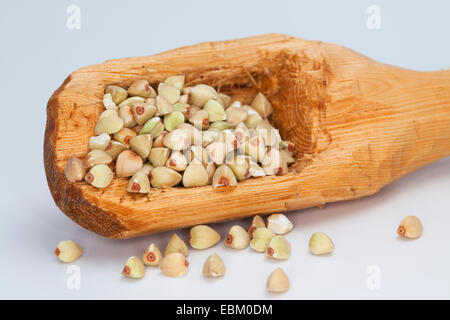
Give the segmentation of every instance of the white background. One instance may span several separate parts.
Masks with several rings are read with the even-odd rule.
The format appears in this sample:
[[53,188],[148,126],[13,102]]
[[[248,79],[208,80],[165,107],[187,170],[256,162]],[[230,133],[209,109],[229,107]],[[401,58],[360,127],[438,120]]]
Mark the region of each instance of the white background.
[[[190,250],[190,270],[184,278],[174,279],[163,276],[157,268],[148,268],[146,277],[139,281],[122,278],[120,273],[127,257],[140,254],[153,241],[163,250],[171,232],[128,240],[109,240],[82,229],[65,217],[54,204],[47,187],[42,158],[42,148],[46,117],[45,108],[50,95],[74,69],[108,59],[152,54],[180,46],[211,40],[222,40],[273,32],[343,44],[380,61],[418,70],[437,70],[450,66],[449,18],[450,8],[447,1],[376,1],[381,10],[381,30],[368,30],[366,9],[372,1],[245,1],[214,2],[210,1],[175,2],[130,1],[17,1],[4,3],[0,12],[0,84],[2,95],[2,138],[0,197],[0,298],[56,298],[69,299],[112,298],[139,299],[182,298],[205,299],[217,298],[258,299],[286,298],[293,299],[351,299],[450,298],[450,157],[434,163],[388,186],[372,197],[289,213],[295,227],[287,236],[292,245],[292,258],[283,262],[271,261],[250,250],[236,251],[227,248],[221,243],[205,251]],[[81,289],[73,290],[67,289],[67,265],[59,262],[52,253],[59,240],[74,239],[85,249],[82,258],[73,264],[81,269]],[[270,272],[280,265],[291,279],[291,291],[279,297],[265,293],[265,281]],[[330,235],[336,246],[335,253],[326,257],[315,257],[308,253],[307,246],[310,234],[320,230]],[[401,218],[411,214],[419,216],[424,224],[424,236],[413,241],[399,239],[395,232]],[[227,267],[227,273],[223,279],[207,280],[200,275],[204,261],[214,250],[222,257]],[[81,8],[81,30],[66,29],[67,8],[72,3]],[[367,286],[369,265],[380,269],[380,289],[371,291]],[[250,219],[214,225],[223,237],[231,225],[238,223],[247,228]],[[187,230],[180,230],[179,234],[187,240]]]

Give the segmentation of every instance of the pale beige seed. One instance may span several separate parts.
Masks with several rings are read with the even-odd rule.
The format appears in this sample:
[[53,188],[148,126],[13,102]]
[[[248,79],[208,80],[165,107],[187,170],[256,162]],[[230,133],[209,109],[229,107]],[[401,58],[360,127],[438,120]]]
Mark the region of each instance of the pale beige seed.
[[225,164],[223,164],[216,169],[212,180],[212,186],[215,188],[222,186],[228,186],[226,187],[236,186],[237,184],[237,180],[232,170]]
[[244,249],[248,247],[250,242],[250,238],[246,230],[240,226],[239,225],[235,225],[230,228],[230,229],[228,233],[224,242],[226,246],[227,246],[234,249]]
[[126,189],[127,192],[132,193],[137,193],[146,194],[150,192],[150,184],[148,175],[140,171],[138,171],[132,176],[128,182]]
[[223,103],[223,107],[226,108],[228,108],[230,106],[231,102],[231,97],[227,95],[222,93],[218,93],[218,96],[222,99]]
[[185,170],[183,174],[182,182],[184,187],[198,187],[207,185],[209,179],[208,174],[205,168],[199,161],[195,159],[195,160],[190,163]]
[[154,97],[156,96],[156,91],[152,88],[147,80],[137,80],[129,87],[127,91],[130,96],[137,96],[145,98]]
[[334,245],[331,239],[325,234],[321,232],[316,232],[318,233],[315,233],[311,236],[309,244],[309,248],[311,252],[312,253],[316,255],[321,255],[331,253],[334,249]]
[[153,142],[152,148],[157,148],[164,147],[163,142],[164,137],[168,134],[168,132],[164,130]]
[[422,223],[418,217],[414,216],[407,216],[401,221],[400,225],[397,230],[397,234],[401,236],[406,238],[413,239],[420,237],[423,233],[423,227]]
[[143,262],[138,258],[133,256],[133,257],[128,258],[128,259],[122,271],[122,275],[129,278],[135,279],[139,279],[144,277],[145,275],[145,266]]
[[165,166],[166,163],[170,156],[170,151],[168,148],[160,147],[153,147],[150,152],[148,158],[151,164],[155,167]]
[[181,123],[177,125],[175,129],[183,130],[190,137],[190,141],[191,145],[196,145],[201,144],[202,138],[202,132],[200,131],[192,125],[188,123]]
[[139,171],[143,173],[148,176],[149,176],[149,175],[151,171],[154,167],[150,164],[149,163],[145,163],[141,169]]
[[131,105],[130,106],[136,103],[145,103],[146,99],[142,97],[136,96],[132,96],[134,97],[130,97],[122,101],[118,106],[120,108],[127,105]]
[[152,104],[146,103],[132,103],[131,108],[132,112],[137,124],[139,125],[143,125],[149,120],[156,114],[156,106]]
[[220,131],[229,129],[233,128],[233,124],[229,123],[231,122],[223,121],[218,121],[211,123],[209,127],[210,130],[220,130]]
[[66,240],[68,241],[62,241],[59,243],[54,251],[55,255],[57,256],[59,260],[66,263],[70,263],[76,261],[82,255],[83,251],[81,247],[75,242],[71,240]]
[[215,278],[224,276],[226,269],[225,265],[222,259],[215,253],[214,253],[209,256],[205,262],[203,269],[203,276],[210,278]]
[[271,104],[268,100],[262,93],[258,93],[255,97],[251,104],[251,105],[262,117],[266,118],[272,114],[273,110],[273,108]]
[[283,236],[279,235],[272,238],[265,252],[265,255],[270,258],[281,260],[284,260],[289,259],[291,251],[291,247],[289,241]]
[[113,110],[117,111],[118,109],[117,105],[114,102],[111,94],[109,93],[105,93],[103,97],[103,104],[105,108],[105,109],[109,110]]
[[82,181],[84,178],[86,174],[86,170],[82,161],[76,157],[71,156],[68,160],[65,169],[65,175],[66,179],[70,182],[75,182]]
[[249,162],[249,176],[252,177],[262,177],[266,175],[265,171],[254,161],[250,159]]
[[130,147],[130,140],[137,136],[136,132],[133,130],[129,128],[123,128],[118,132],[113,135],[113,138],[114,140],[122,143],[128,148]]
[[182,254],[186,257],[188,256],[189,252],[189,250],[185,242],[175,233],[174,233],[170,239],[165,249],[165,256],[169,255],[169,254],[177,252]]
[[91,168],[84,178],[86,182],[97,188],[106,188],[111,182],[113,178],[113,173],[109,167],[107,165],[103,164],[99,164]]
[[253,237],[251,241],[250,242],[252,249],[258,252],[265,252],[270,243],[270,242],[275,235],[273,232],[266,228],[262,227],[263,228],[256,228],[253,232]]
[[116,160],[119,155],[122,151],[126,150],[128,148],[122,143],[117,141],[111,140],[113,141],[110,141],[104,151],[110,155],[113,159],[114,160]]
[[255,136],[251,137],[240,144],[238,148],[240,153],[243,154],[250,156],[254,161],[259,162],[263,161],[266,156],[266,146],[263,140],[263,139],[258,136]]
[[163,259],[160,265],[160,270],[166,275],[170,277],[180,277],[186,274],[188,269],[189,264],[184,255],[178,252],[174,252],[166,255]]
[[130,105],[126,105],[124,106],[123,106],[118,109],[118,113],[119,117],[123,120],[124,124],[123,123],[124,128],[131,128],[137,125],[134,115],[132,111],[132,107]]
[[276,234],[281,235],[283,235],[287,233],[292,230],[293,226],[292,222],[284,215],[280,213],[275,213],[277,214],[271,214],[267,219],[267,223],[266,221],[267,228]]
[[111,138],[109,134],[103,133],[97,136],[93,136],[89,138],[89,149],[92,150],[105,150],[111,140]]
[[238,144],[239,145],[243,144],[246,141],[250,139],[250,132],[249,130],[244,123],[240,122],[235,128],[234,133],[236,137]]
[[158,247],[153,243],[151,243],[144,252],[142,258],[143,263],[148,266],[159,266],[163,258],[161,253]]
[[273,127],[267,120],[262,120],[256,127],[256,132],[257,136],[261,137],[266,145],[271,147],[278,148],[278,147],[282,140],[278,130]]
[[173,104],[174,110],[174,111],[178,111],[182,113],[186,118],[187,116],[189,111],[190,105],[183,101],[187,101],[188,97],[188,96],[183,95],[182,97],[181,95],[177,103]]
[[177,88],[172,86],[165,83],[160,83],[158,87],[158,94],[163,97],[171,104],[173,104],[177,102],[179,98],[181,93],[180,89]]
[[127,98],[128,94],[126,90],[119,86],[111,85],[110,85],[106,87],[105,92],[107,94],[111,94],[113,102],[117,105],[118,105]]
[[150,173],[150,178],[151,186],[155,188],[168,188],[176,186],[181,181],[182,177],[179,173],[167,167],[162,166],[153,168]]
[[221,135],[221,131],[217,130],[207,130],[201,132],[202,136],[202,146],[205,147],[209,145],[214,142],[218,141]]
[[270,149],[267,153],[262,162],[261,165],[267,175],[282,175],[287,174],[288,170],[288,167],[286,162],[277,149]]
[[204,148],[200,145],[192,145],[189,149],[185,150],[184,154],[189,163],[196,159],[200,161],[205,168],[210,161],[209,160],[208,154],[205,148]]
[[266,287],[269,292],[274,293],[283,293],[289,290],[290,284],[287,276],[284,271],[280,268],[278,268],[272,272],[269,277],[267,281]]
[[243,108],[247,111],[248,115],[244,122],[248,129],[256,129],[257,126],[263,119],[259,113],[254,109],[251,107],[247,105],[245,105],[241,107]]
[[207,185],[211,185],[212,184],[214,175],[216,170],[216,166],[213,162],[209,162],[206,166],[206,170],[208,175],[208,180]]
[[213,246],[220,241],[220,236],[215,230],[208,226],[204,225],[198,225],[190,229],[190,243],[192,247],[196,249],[200,249],[200,250],[209,248]]
[[230,107],[226,109],[226,117],[227,121],[231,123],[234,127],[243,122],[247,118],[248,114],[247,110],[246,110],[242,108]]
[[123,121],[118,115],[117,111],[111,110],[105,110],[100,116],[95,128],[95,135],[99,135],[103,133],[109,134],[113,134],[119,131],[123,128]]
[[189,117],[189,122],[195,127],[200,130],[202,129],[204,130],[208,128],[209,126],[209,121],[208,114],[204,109],[203,111],[202,109],[197,111],[190,116]]
[[116,175],[119,177],[129,177],[133,175],[141,169],[143,165],[143,159],[133,151],[129,150],[126,150],[119,154],[116,163]]
[[204,110],[208,113],[208,116],[209,122],[213,122],[225,120],[227,119],[227,115],[223,107],[220,103],[215,100],[209,99],[204,106]]
[[187,149],[190,145],[190,138],[186,132],[182,130],[178,129],[174,129],[176,130],[171,131],[163,138],[163,142],[164,146],[172,150],[174,150],[178,151]]
[[216,164],[220,165],[224,163],[225,158],[226,154],[226,144],[223,142],[214,142],[207,146],[206,149],[208,155],[210,160],[212,161]]
[[197,112],[201,110],[201,108],[197,106],[193,105],[189,105],[187,108],[186,117],[190,122],[192,120],[190,120],[193,115]]
[[173,151],[170,156],[166,163],[167,167],[176,171],[181,172],[185,170],[187,166],[187,161],[184,155],[179,151]]
[[233,131],[234,130],[226,129],[222,131],[221,130],[218,140],[220,142],[225,142],[226,146],[226,152],[227,154],[232,153],[234,154],[235,150],[237,149],[239,144],[238,145],[237,139]]
[[294,163],[295,162],[295,158],[293,157],[292,156],[289,152],[284,149],[281,149],[279,150],[282,157],[287,164],[288,166]]
[[172,104],[164,97],[160,95],[159,94],[156,98],[156,102],[157,112],[158,115],[165,115],[170,113],[174,111],[174,108]]
[[246,157],[241,155],[234,157],[231,161],[227,161],[227,164],[231,169],[238,180],[241,181],[247,179],[249,176],[249,163]]
[[164,82],[166,84],[176,88],[180,90],[182,90],[184,86],[185,80],[185,76],[183,75],[174,75],[176,76],[171,76],[167,78]]
[[[177,102],[178,103],[183,104],[187,107],[188,107],[189,95],[184,94],[182,95],[181,95]],[[185,113],[186,111],[187,113],[187,108],[186,109]]]
[[257,215],[253,218],[248,230],[248,235],[249,233],[250,238],[253,238],[253,232],[258,228],[263,228],[265,227],[265,223],[262,217],[258,215]]
[[84,160],[84,166],[89,169],[96,165],[101,164],[106,164],[106,165],[110,164],[113,160],[111,156],[107,153],[105,151],[99,150],[91,150],[87,155]]
[[130,141],[130,146],[133,151],[143,158],[147,158],[149,154],[152,147],[152,144],[153,140],[151,135],[149,134],[144,134],[137,136],[133,137]]
[[200,107],[203,107],[206,102],[211,99],[215,99],[219,96],[218,95],[215,89],[210,86],[203,84],[198,84],[190,89],[190,103],[191,103]]

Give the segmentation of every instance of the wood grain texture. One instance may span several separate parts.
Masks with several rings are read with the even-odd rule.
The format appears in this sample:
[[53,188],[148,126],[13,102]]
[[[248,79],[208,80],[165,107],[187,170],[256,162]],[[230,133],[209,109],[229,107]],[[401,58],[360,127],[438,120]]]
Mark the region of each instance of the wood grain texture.
[[[450,154],[450,72],[416,72],[378,63],[351,50],[337,45],[304,40],[284,35],[271,34],[251,38],[220,42],[209,42],[173,50],[153,56],[111,60],[101,64],[82,68],[71,74],[50,98],[47,108],[47,123],[44,146],[44,161],[48,184],[55,202],[62,211],[78,224],[103,236],[114,238],[127,238],[160,231],[260,214],[293,210],[371,195],[395,180],[427,164]],[[188,85],[199,83],[209,84],[248,103],[257,91],[262,91],[273,104],[274,112],[270,120],[279,128],[283,138],[296,142],[296,162],[285,176],[253,178],[240,183],[234,188],[213,188],[209,186],[194,188],[153,189],[149,195],[132,195],[125,191],[126,180],[115,178],[108,189],[99,190],[85,183],[70,183],[65,179],[64,168],[69,155],[84,156],[88,151],[88,138],[93,135],[95,123],[103,110],[102,97],[106,86],[112,84],[126,87],[139,78],[148,79],[153,85],[173,74],[186,74]]]

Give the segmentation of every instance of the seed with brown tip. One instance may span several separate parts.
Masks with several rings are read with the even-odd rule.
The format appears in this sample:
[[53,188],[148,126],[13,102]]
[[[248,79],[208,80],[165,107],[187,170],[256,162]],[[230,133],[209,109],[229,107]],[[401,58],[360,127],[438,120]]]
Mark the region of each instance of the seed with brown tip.
[[175,151],[183,150],[187,149],[190,145],[190,138],[186,132],[182,130],[178,129],[174,129],[176,130],[171,131],[164,137],[163,142],[164,146],[172,150],[177,150]]
[[256,228],[253,232],[253,237],[251,241],[250,242],[252,249],[258,252],[265,252],[270,243],[270,242],[275,235],[273,232],[266,228]]
[[218,102],[215,100],[212,99],[208,100],[204,106],[204,110],[208,113],[208,116],[209,122],[213,122],[225,120],[227,119],[227,115],[222,105]]
[[169,158],[170,156],[170,151],[168,148],[160,147],[153,147],[150,152],[148,158],[151,163],[154,167],[164,166]]
[[126,190],[131,193],[140,193],[145,194],[150,192],[150,184],[148,175],[140,171],[137,171],[131,178],[128,182]]
[[150,175],[150,180],[152,187],[157,188],[168,188],[172,187],[176,185],[181,181],[182,177],[179,173],[167,167],[161,166],[155,168],[151,170]]
[[170,156],[166,163],[167,167],[179,172],[183,171],[186,169],[187,165],[187,161],[185,156],[179,151],[173,151]]
[[91,168],[87,174],[85,176],[85,181],[97,188],[106,188],[111,182],[113,177],[113,173],[109,167],[107,165],[103,164],[99,164]]
[[262,217],[258,215],[256,215],[252,220],[252,222],[249,227],[248,232],[250,238],[253,238],[253,232],[258,228],[263,228],[265,227],[265,223]]
[[127,147],[122,143],[117,141],[111,140],[113,141],[110,141],[104,151],[110,155],[113,159],[113,160],[117,159],[118,155],[123,151],[127,149]]
[[237,184],[237,180],[232,170],[227,165],[223,164],[216,169],[212,180],[212,186],[215,188],[222,186],[236,186]]
[[133,114],[137,124],[139,125],[143,125],[144,124],[155,115],[156,111],[156,106],[152,104],[146,103],[133,103],[131,107]]
[[70,182],[75,182],[82,181],[86,175],[86,171],[84,165],[82,161],[76,157],[71,156],[68,160],[65,169],[65,173],[66,179]]
[[109,134],[103,133],[97,136],[93,136],[89,138],[89,149],[92,150],[98,149],[99,150],[105,150],[111,140],[111,138]]
[[154,89],[152,88],[147,80],[137,80],[129,87],[127,91],[130,96],[139,96],[144,98],[155,97],[156,97],[156,93]]
[[116,163],[116,175],[119,177],[130,177],[142,168],[143,162],[142,158],[133,151],[129,150],[126,150],[119,154]]
[[281,260],[284,260],[289,259],[291,251],[291,247],[289,241],[283,236],[279,235],[272,238],[265,252],[265,255],[270,258]]
[[185,242],[175,233],[174,233],[170,239],[165,249],[165,256],[175,252],[178,252],[182,254],[187,257],[189,253],[189,250]]
[[130,105],[126,105],[119,108],[118,111],[119,116],[124,122],[123,126],[126,128],[131,128],[137,125],[137,124],[132,111],[132,107]]
[[312,253],[316,255],[321,255],[331,253],[334,249],[334,245],[331,239],[325,234],[321,232],[316,232],[318,233],[315,233],[311,236],[309,244],[309,248],[311,252]]
[[208,226],[204,225],[198,225],[190,229],[190,243],[193,248],[203,250],[201,249],[206,249],[213,246],[220,241],[220,236],[215,230]]
[[288,172],[288,168],[287,164],[285,160],[277,149],[270,149],[267,153],[264,159],[261,164],[264,170],[267,175],[283,175],[287,173]]
[[227,164],[232,170],[237,179],[240,181],[244,180],[248,178],[250,173],[249,170],[249,164],[248,160],[245,156],[241,155],[235,156],[232,160],[227,162]]
[[223,142],[214,142],[207,146],[206,149],[208,155],[211,160],[215,163],[219,165],[223,164],[225,159],[226,153],[226,144]]
[[113,139],[116,141],[123,143],[127,148],[130,147],[130,141],[137,135],[135,131],[129,128],[123,128],[118,132],[113,135]]
[[239,145],[239,152],[246,155],[250,156],[254,161],[258,162],[262,162],[266,155],[266,146],[262,138],[258,136],[253,136]]
[[283,293],[289,290],[290,284],[288,279],[286,275],[282,269],[278,268],[272,272],[267,281],[266,287],[269,292],[274,293]]
[[240,122],[236,127],[234,131],[238,144],[239,145],[243,144],[246,141],[250,139],[250,132],[249,130],[244,123]]
[[145,266],[143,262],[138,258],[133,256],[133,257],[128,258],[128,259],[122,271],[122,275],[129,278],[138,279],[143,278],[145,275]]
[[203,84],[198,84],[190,89],[190,101],[191,103],[200,107],[203,107],[208,100],[213,99],[217,99],[218,95],[215,89],[210,86]]
[[227,121],[231,123],[233,126],[237,126],[240,123],[244,122],[248,115],[248,111],[243,108],[230,107],[226,109],[226,117]]
[[210,278],[215,278],[223,276],[225,274],[226,268],[224,263],[222,259],[215,253],[214,253],[209,256],[205,262],[203,269],[203,276]]
[[106,87],[105,92],[107,94],[111,94],[113,102],[117,105],[118,105],[127,98],[128,94],[126,90],[119,86],[111,85],[110,85]]
[[188,269],[189,263],[184,255],[178,252],[174,252],[166,255],[163,259],[160,265],[160,270],[166,275],[170,277],[178,277],[182,276],[186,274]]
[[161,253],[158,247],[153,243],[144,251],[142,258],[144,264],[148,266],[159,266],[163,258]]
[[201,144],[202,138],[202,133],[192,125],[188,123],[181,123],[177,125],[175,129],[179,129],[185,131],[187,135],[188,135],[190,139],[190,143],[194,145],[198,145]]
[[423,226],[421,221],[418,217],[414,216],[407,216],[401,221],[400,225],[397,230],[397,234],[400,236],[407,238],[413,239],[417,238],[421,236],[423,232]]
[[168,134],[168,132],[164,130],[153,142],[153,143],[152,147],[155,148],[164,147],[163,142],[164,137]]
[[246,230],[240,226],[239,225],[235,225],[230,228],[230,229],[228,233],[224,242],[226,246],[227,246],[234,249],[244,249],[248,247],[250,242],[250,238]]
[[73,262],[75,261],[82,255],[83,251],[81,247],[75,242],[71,240],[66,240],[68,241],[61,241],[58,245],[54,251],[55,255],[57,256],[60,261],[67,263]]
[[275,213],[277,214],[271,214],[267,219],[267,228],[276,234],[283,235],[287,233],[292,230],[293,226],[292,222],[284,215],[280,213]]
[[198,111],[189,116],[189,122],[195,127],[200,130],[202,129],[204,130],[208,128],[209,126],[209,122],[208,113],[204,110],[202,109]]
[[99,150],[91,150],[87,155],[84,160],[84,164],[86,168],[90,168],[96,165],[101,164],[110,164],[113,160],[111,156],[107,153],[105,151]]
[[257,136],[261,137],[266,145],[271,147],[278,148],[280,143],[282,140],[278,130],[273,127],[267,120],[262,120],[256,127],[256,132]]

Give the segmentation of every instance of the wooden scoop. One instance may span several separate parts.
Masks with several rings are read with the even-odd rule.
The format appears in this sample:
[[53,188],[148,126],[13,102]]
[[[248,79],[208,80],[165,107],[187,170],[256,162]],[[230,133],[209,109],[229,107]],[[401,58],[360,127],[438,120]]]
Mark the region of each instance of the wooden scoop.
[[[450,154],[450,72],[416,72],[378,63],[347,48],[317,41],[308,41],[284,35],[271,34],[251,38],[221,42],[210,42],[177,49],[152,56],[114,60],[80,69],[71,74],[49,100],[47,110],[47,123],[44,146],[44,161],[49,188],[58,207],[78,224],[103,236],[114,238],[127,238],[160,231],[266,213],[291,211],[332,202],[358,198],[376,193],[380,188],[425,165]],[[107,189],[97,189],[84,182],[70,183],[65,179],[64,170],[68,157],[72,155],[82,157],[88,152],[88,138],[93,135],[96,122],[103,109],[102,99],[106,85],[113,84],[126,87],[136,80],[146,78],[154,85],[173,74],[184,74],[187,78],[187,85],[205,83],[248,104],[259,90],[267,96],[275,109],[270,121],[279,129],[283,138],[296,143],[296,162],[291,166],[288,175],[253,178],[239,183],[237,187],[215,189],[210,186],[191,188],[154,189],[147,195],[135,195],[125,192],[126,180],[115,178]]]

